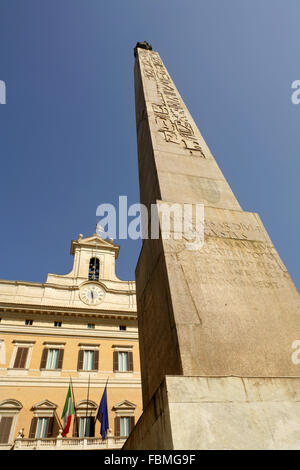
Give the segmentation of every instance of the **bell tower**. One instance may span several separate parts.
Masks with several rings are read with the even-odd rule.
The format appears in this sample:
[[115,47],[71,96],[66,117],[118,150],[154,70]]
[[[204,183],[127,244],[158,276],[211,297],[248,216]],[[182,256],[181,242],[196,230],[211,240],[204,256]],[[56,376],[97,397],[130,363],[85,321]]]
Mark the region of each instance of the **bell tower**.
[[117,259],[119,251],[119,246],[114,244],[112,240],[107,240],[102,238],[96,233],[91,236],[84,238],[80,233],[77,240],[72,240],[71,245],[71,253],[74,257],[74,263],[72,272],[70,274],[79,279],[100,280],[117,280],[115,272],[115,260]]

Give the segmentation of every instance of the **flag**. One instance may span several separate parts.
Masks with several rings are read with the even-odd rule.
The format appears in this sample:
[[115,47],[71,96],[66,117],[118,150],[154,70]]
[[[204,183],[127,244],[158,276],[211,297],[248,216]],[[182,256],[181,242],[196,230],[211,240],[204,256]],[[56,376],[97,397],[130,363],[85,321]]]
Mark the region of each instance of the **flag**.
[[106,437],[108,428],[109,428],[108,416],[107,401],[107,385],[106,385],[102,396],[98,411],[96,418],[97,419],[99,420],[101,424],[101,428],[100,432],[103,441]]
[[62,415],[64,429],[62,434],[64,437],[68,434],[70,427],[72,414],[74,414],[74,407],[72,401],[71,388],[70,384],[67,395]]

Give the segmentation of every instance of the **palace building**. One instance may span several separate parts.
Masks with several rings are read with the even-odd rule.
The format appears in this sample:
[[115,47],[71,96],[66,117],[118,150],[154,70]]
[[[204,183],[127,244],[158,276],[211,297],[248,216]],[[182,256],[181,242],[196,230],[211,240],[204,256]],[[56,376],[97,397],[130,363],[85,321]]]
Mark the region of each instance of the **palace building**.
[[[0,449],[114,449],[121,448],[142,411],[141,387],[135,288],[135,282],[119,280],[115,273],[115,263],[120,248],[111,240],[103,239],[97,234],[85,238],[81,235],[71,242],[71,254],[75,257],[72,271],[65,275],[49,274],[45,283],[0,280]],[[99,405],[107,381],[107,395],[109,419],[108,437],[103,442],[100,435],[100,424],[96,417]],[[75,413],[72,418],[70,433],[62,438],[62,413],[71,380]]]

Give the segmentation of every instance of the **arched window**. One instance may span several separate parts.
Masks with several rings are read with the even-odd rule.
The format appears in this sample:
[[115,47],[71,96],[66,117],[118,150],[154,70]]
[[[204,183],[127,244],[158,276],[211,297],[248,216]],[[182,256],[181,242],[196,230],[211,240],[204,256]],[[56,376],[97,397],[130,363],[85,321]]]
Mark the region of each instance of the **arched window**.
[[11,448],[11,446],[15,432],[16,424],[19,412],[22,408],[22,404],[18,401],[14,399],[7,399],[0,402],[0,444],[2,450],[7,450]]
[[89,268],[88,279],[91,280],[99,280],[99,259],[94,257],[90,259]]
[[84,400],[77,403],[75,407],[76,412],[73,427],[73,437],[94,437],[95,433],[95,419],[98,408],[98,404],[93,401],[89,400],[90,401]]

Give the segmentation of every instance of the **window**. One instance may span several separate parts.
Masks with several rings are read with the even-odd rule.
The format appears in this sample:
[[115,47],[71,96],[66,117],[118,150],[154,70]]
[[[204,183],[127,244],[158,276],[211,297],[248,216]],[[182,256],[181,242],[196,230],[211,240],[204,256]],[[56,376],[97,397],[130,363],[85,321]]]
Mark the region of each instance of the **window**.
[[95,347],[91,349],[87,347],[79,350],[78,359],[78,367],[77,367],[79,371],[94,371],[98,370],[99,355],[99,351]]
[[94,351],[84,351],[83,358],[83,370],[93,370],[94,358]]
[[118,352],[118,370],[121,371],[128,371],[128,352]]
[[88,279],[91,280],[99,280],[99,259],[97,258],[91,258],[90,261],[89,266]]
[[95,324],[88,323],[87,327],[89,328],[87,329],[95,329]]
[[128,400],[125,400],[113,406],[113,410],[114,410],[116,414],[114,422],[114,433],[116,437],[128,437],[133,428],[135,424],[135,419],[134,412],[135,414],[136,405]]
[[115,436],[118,437],[122,437],[124,438],[129,436],[135,424],[135,417],[133,416],[119,416],[115,417]]
[[9,442],[10,441],[10,437],[13,420],[13,417],[9,416],[1,416],[0,419],[0,444],[5,444]]
[[47,431],[49,422],[49,418],[47,417],[42,417],[37,419],[37,425],[35,437],[38,438],[46,438],[47,436]]
[[0,339],[0,364],[6,364],[6,345],[3,339]]
[[129,436],[130,432],[130,417],[120,417],[120,436],[122,437]]
[[43,438],[52,437],[53,433],[54,417],[42,416],[37,416],[39,417],[34,417],[31,422],[31,425],[29,434],[29,438],[33,439],[36,438]]
[[120,325],[119,328],[120,331],[126,331],[127,327],[123,325]]
[[51,347],[47,348],[46,346],[43,351],[41,360],[40,369],[55,370],[61,370],[62,368],[63,358],[64,354],[64,350],[61,346],[61,348],[56,347],[56,348]]
[[32,325],[33,325],[33,320],[31,320],[27,319],[26,321],[25,319],[25,325],[29,326]]
[[62,326],[62,322],[60,321],[55,321],[54,323],[54,327],[61,327]]
[[73,437],[93,437],[95,434],[95,418],[98,408],[99,404],[92,401],[83,400],[75,404],[76,415],[75,413],[76,417],[73,422]]
[[[22,404],[18,401],[14,399],[7,399],[0,402],[0,444],[7,444],[11,445],[13,438],[19,413],[22,408]],[[4,449],[6,447],[0,447]]]
[[80,417],[79,420],[79,437],[93,437],[94,435],[94,424],[95,418],[93,417]]
[[132,372],[133,370],[133,355],[132,351],[123,351],[119,350],[121,351],[114,351],[113,356],[113,370],[116,372]]
[[38,438],[56,437],[58,432],[60,425],[55,417],[56,413],[57,405],[46,399],[36,404],[31,408],[34,413],[34,417],[32,419],[29,434],[29,438],[33,439]]
[[20,374],[22,375],[27,374],[32,354],[33,347],[35,342],[33,341],[19,341],[15,340],[12,342],[14,346],[12,353],[11,360],[10,358],[9,368],[16,371],[14,373],[18,375]]
[[29,349],[28,347],[18,347],[14,363],[13,368],[18,369],[24,369],[25,367]]
[[58,361],[59,350],[57,349],[49,349],[48,352],[46,368],[49,369],[57,369]]

